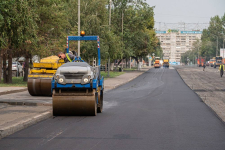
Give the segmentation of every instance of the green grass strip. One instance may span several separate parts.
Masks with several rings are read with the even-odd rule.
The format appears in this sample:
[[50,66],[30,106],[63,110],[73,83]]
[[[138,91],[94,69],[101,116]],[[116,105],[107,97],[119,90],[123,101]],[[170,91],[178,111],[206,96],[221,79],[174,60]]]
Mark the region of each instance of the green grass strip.
[[[110,74],[109,78],[113,78],[120,75],[124,74],[124,72],[116,72],[110,71],[110,72],[109,76]],[[104,78],[108,78],[108,72],[102,71],[101,70],[101,74]]]
[[23,81],[23,77],[12,77],[12,84],[9,84],[3,83],[3,79],[1,80],[0,87],[26,87],[27,86],[27,82],[25,82]]

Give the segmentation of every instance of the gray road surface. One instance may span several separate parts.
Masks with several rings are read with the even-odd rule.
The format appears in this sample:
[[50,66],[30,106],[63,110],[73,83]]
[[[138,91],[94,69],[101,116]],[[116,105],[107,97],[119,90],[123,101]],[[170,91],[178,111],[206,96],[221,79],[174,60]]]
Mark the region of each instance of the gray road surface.
[[132,81],[120,87],[105,93],[104,98],[104,112],[94,117],[53,117],[16,133],[1,140],[0,141],[0,149],[43,150],[73,149],[80,150],[153,150],[225,150],[225,125],[200,99],[193,91],[186,86],[174,69],[150,69],[150,70]]

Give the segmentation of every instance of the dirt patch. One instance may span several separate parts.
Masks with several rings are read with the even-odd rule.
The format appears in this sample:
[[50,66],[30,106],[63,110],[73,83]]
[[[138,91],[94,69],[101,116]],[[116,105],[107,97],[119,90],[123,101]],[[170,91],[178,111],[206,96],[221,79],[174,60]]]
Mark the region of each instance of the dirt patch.
[[215,70],[215,68],[207,67],[205,71],[202,70],[202,67],[190,67],[184,68],[186,67],[182,68],[178,68],[177,70],[180,75],[184,81],[194,92],[198,94],[201,99],[211,108],[215,111],[218,116],[225,122],[225,75],[221,78],[217,67]]

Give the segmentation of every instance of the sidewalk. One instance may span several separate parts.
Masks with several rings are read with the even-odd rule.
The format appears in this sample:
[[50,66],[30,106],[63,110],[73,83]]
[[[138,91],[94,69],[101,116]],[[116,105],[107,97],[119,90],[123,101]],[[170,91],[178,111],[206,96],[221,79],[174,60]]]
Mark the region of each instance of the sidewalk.
[[2,95],[14,93],[25,91],[27,90],[27,87],[0,87],[0,95]]
[[[50,105],[44,105],[46,104],[44,100],[45,98],[48,103],[50,97],[38,97],[36,98],[42,99],[43,106],[40,105],[41,101],[39,99],[38,104],[39,105],[35,104],[37,100],[33,102],[33,106],[31,105],[32,101],[30,99],[34,98],[28,94],[27,89],[28,88],[20,87],[0,87],[0,93],[2,93],[2,96],[0,96],[0,139],[11,134],[12,134],[29,126],[43,120],[52,116],[52,110],[51,103],[48,104]],[[105,91],[108,91],[124,84],[134,79],[150,69],[152,67],[145,67],[138,71],[130,71],[123,74],[114,78],[106,78],[104,82],[105,86]],[[5,101],[4,98],[8,96],[9,97],[10,97],[8,101]],[[18,90],[25,91],[26,89],[26,92],[18,92]],[[23,97],[19,96],[22,95],[21,93],[24,93],[23,94]],[[3,95],[4,93],[8,95]],[[25,105],[28,104],[30,105]]]
[[25,128],[38,122],[48,118],[51,116],[52,116],[52,111],[50,106],[25,106],[19,105],[21,106],[12,105],[1,103],[0,104],[0,139],[6,136],[14,133]]

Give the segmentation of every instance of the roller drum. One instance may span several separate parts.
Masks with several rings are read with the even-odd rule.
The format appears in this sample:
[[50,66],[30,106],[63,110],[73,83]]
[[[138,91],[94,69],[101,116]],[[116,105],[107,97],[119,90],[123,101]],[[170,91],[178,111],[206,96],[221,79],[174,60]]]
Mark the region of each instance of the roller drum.
[[52,96],[53,104],[53,115],[56,116],[96,116],[97,114],[97,107],[96,100],[98,95],[95,93],[91,96],[64,96],[54,95],[54,91]]
[[28,92],[31,94],[29,95],[36,96],[51,96],[51,79],[28,79],[27,85],[28,87]]

